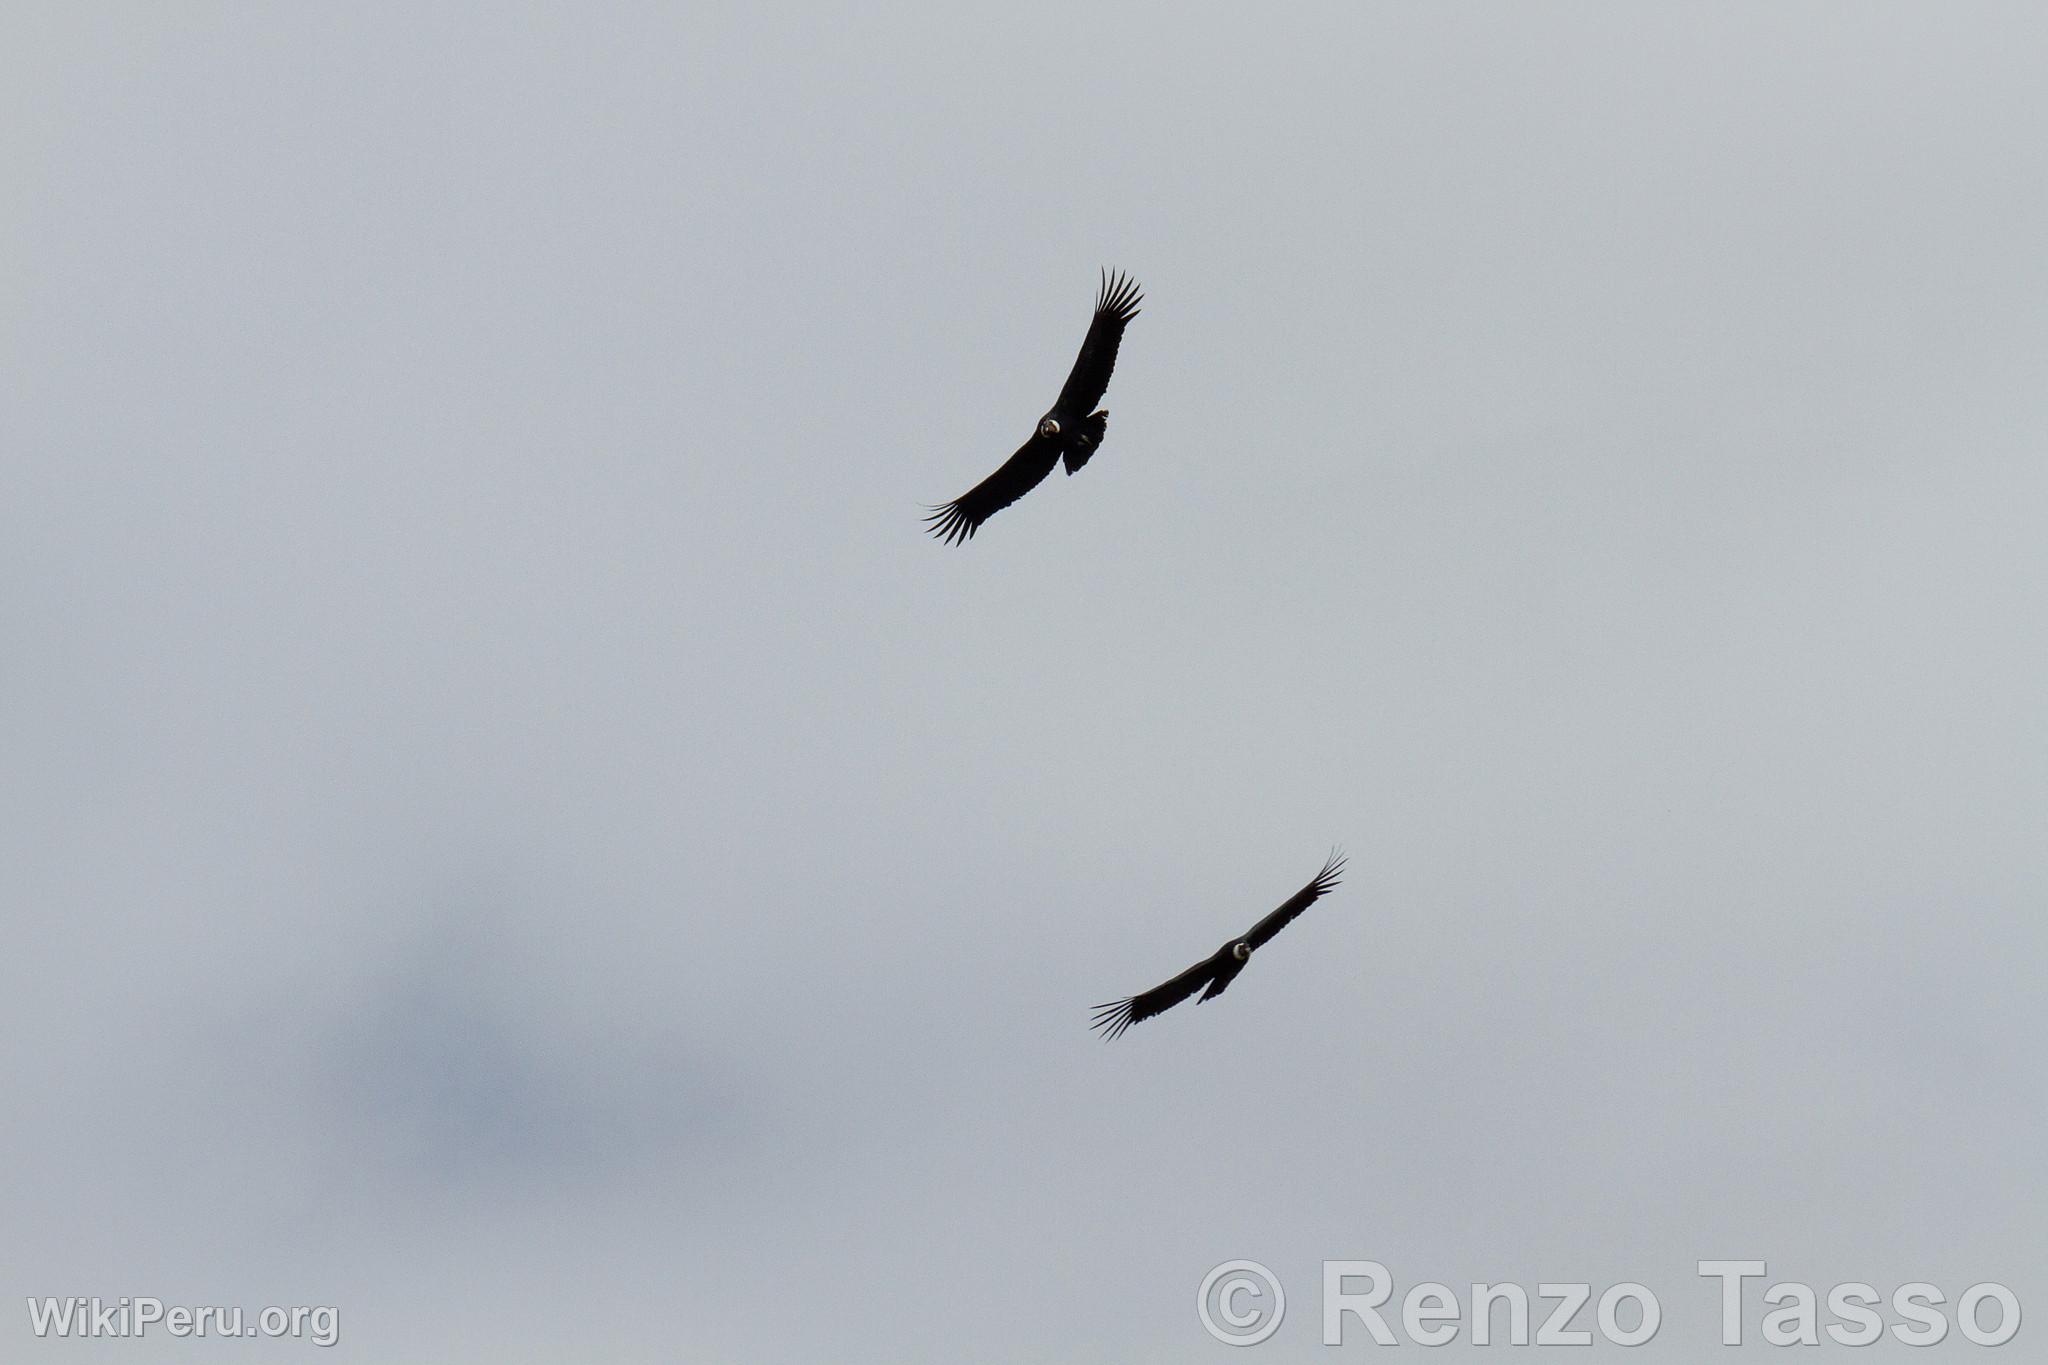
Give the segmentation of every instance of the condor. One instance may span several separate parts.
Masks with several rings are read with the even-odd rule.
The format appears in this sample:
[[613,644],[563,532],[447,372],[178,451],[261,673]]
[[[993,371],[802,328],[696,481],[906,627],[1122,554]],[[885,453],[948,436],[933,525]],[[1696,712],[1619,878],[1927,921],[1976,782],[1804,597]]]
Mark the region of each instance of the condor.
[[1158,986],[1134,996],[1096,1006],[1092,1027],[1103,1030],[1105,1039],[1115,1039],[1130,1026],[1165,1011],[1202,989],[1198,1004],[1222,993],[1243,969],[1252,953],[1270,941],[1278,932],[1338,883],[1346,861],[1341,852],[1334,850],[1316,877],[1257,923],[1245,935],[1224,944],[1215,954]]
[[957,500],[929,510],[929,531],[950,545],[970,540],[991,515],[1011,505],[1042,482],[1063,459],[1069,477],[1084,466],[1100,447],[1106,430],[1107,411],[1093,410],[1110,382],[1124,328],[1137,315],[1142,297],[1135,282],[1123,275],[1103,273],[1093,317],[1078,357],[1054,405],[1041,417],[1035,433],[995,472]]

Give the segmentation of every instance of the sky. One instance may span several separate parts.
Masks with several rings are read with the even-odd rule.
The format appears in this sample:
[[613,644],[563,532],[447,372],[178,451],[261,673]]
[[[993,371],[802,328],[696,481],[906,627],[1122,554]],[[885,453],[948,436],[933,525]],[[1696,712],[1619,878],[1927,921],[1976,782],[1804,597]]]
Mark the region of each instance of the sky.
[[[1515,1347],[1322,1344],[1322,1263],[1370,1259],[1414,1283],[1645,1283],[1663,1307],[1655,1340],[1560,1352],[1666,1363],[1758,1353],[1765,1283],[2011,1290],[2042,1330],[2047,926],[2048,354],[2048,18],[2036,5],[579,6],[24,4],[0,20],[0,516],[0,1354],[23,1360],[1175,1362],[1524,1357]],[[1104,448],[949,549],[920,527],[1028,437],[1072,363],[1103,266],[1145,286],[1110,388]],[[36,1340],[24,1299],[99,1295],[205,1306],[335,1305],[339,1344]],[[1228,993],[1101,1042],[1087,1013],[1204,958],[1308,879],[1334,844],[1351,856],[1345,882],[1257,955]],[[1241,1357],[1202,1328],[1196,1292],[1214,1265],[1263,1264],[1290,1292],[1276,1334]],[[1741,1353],[1718,1346],[1718,1259],[1760,1259]],[[1868,1361],[1982,1358],[1954,1327],[1940,1347],[1824,1348]]]

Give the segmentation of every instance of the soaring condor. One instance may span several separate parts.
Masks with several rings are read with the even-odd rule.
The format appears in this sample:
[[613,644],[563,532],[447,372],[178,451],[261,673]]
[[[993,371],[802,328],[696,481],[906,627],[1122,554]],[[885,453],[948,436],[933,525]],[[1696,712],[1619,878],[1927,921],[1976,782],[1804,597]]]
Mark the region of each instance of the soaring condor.
[[1215,954],[1171,979],[1139,995],[1096,1006],[1092,1027],[1102,1029],[1106,1040],[1118,1037],[1131,1025],[1154,1016],[1178,1004],[1206,986],[1197,1004],[1222,993],[1243,969],[1253,951],[1261,947],[1324,894],[1336,886],[1346,863],[1342,853],[1334,850],[1316,877],[1256,924],[1245,935],[1224,944]]
[[1018,500],[1045,479],[1062,459],[1069,477],[1086,464],[1101,444],[1106,428],[1107,411],[1094,409],[1110,381],[1124,328],[1137,315],[1142,297],[1135,282],[1124,275],[1103,273],[1093,318],[1076,361],[1054,405],[1041,418],[1035,434],[996,471],[954,502],[932,509],[927,519],[932,533],[948,543],[965,543],[990,516]]

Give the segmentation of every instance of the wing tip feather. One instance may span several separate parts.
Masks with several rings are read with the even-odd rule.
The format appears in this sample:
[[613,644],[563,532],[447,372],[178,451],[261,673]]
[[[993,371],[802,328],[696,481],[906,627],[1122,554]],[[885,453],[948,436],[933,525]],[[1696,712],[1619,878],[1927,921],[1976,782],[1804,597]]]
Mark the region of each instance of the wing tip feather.
[[1138,305],[1143,299],[1141,288],[1133,278],[1121,270],[1112,271],[1105,267],[1100,270],[1101,280],[1095,312],[1115,317],[1121,323],[1127,323],[1139,313]]
[[979,525],[969,517],[956,501],[951,503],[926,509],[928,514],[924,519],[929,533],[947,545],[963,544],[972,539]]
[[1330,854],[1313,882],[1320,894],[1334,888],[1341,883],[1341,877],[1347,866],[1348,858],[1340,846],[1333,846]]
[[1094,1006],[1095,1016],[1089,1027],[1101,1030],[1105,1042],[1115,1040],[1134,1023],[1135,996]]

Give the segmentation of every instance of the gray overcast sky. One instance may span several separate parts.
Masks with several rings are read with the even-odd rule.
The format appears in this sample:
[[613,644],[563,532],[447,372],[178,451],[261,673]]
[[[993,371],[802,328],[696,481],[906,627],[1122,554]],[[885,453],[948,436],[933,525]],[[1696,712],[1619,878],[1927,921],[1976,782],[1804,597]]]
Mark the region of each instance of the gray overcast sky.
[[[1332,5],[1253,14],[1252,7],[237,6],[13,4],[0,24],[0,935],[0,1312],[10,1360],[299,1359],[312,1348],[33,1341],[24,1296],[152,1294],[174,1303],[340,1305],[343,1359],[370,1361],[1319,1361],[1318,1262],[1372,1257],[1414,1281],[1646,1281],[1664,1301],[1663,1332],[1627,1359],[1688,1363],[1720,1349],[1701,1257],[1762,1257],[1775,1279],[2006,1284],[2048,1318],[2043,1159],[2048,501],[2048,20],[2037,5]],[[920,535],[920,506],[957,496],[1014,450],[1066,376],[1102,265],[1132,270],[1149,297],[1123,343],[1104,452],[947,550]],[[1337,842],[1352,872],[1217,1000],[1098,1042],[1086,1010],[1187,966],[1302,883]],[[1244,1256],[1294,1289],[1281,1332],[1247,1358],[1209,1341],[1193,1309],[1206,1270]],[[1871,1361],[1980,1355],[1954,1333],[1940,1349],[1854,1352]]]

